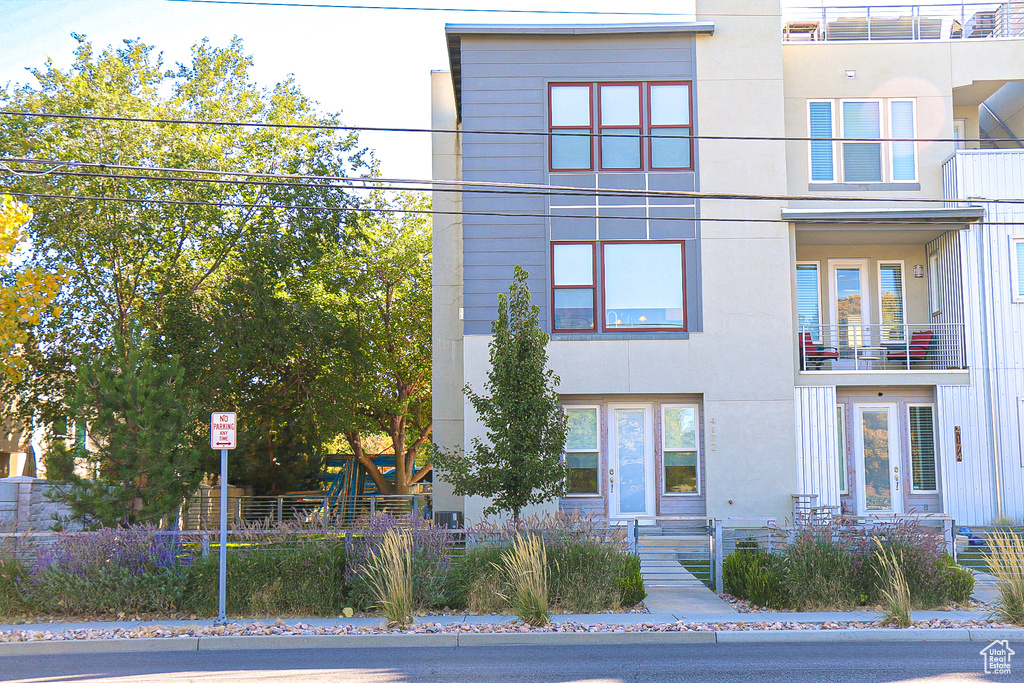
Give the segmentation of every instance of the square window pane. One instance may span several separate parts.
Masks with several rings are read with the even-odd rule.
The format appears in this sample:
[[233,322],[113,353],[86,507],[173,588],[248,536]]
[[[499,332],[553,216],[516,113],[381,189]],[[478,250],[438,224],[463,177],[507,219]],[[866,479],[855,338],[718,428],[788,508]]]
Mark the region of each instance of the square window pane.
[[598,436],[597,408],[566,408],[567,433],[565,446],[565,450],[597,450]]
[[556,170],[569,170],[590,169],[592,165],[591,160],[591,139],[589,129],[580,131],[566,131],[552,136],[551,147],[551,167]]
[[601,126],[640,126],[640,87],[635,85],[615,85],[613,86],[601,86],[600,92]]
[[556,244],[553,248],[554,270],[554,285],[558,286],[567,285],[593,285],[593,246],[589,244],[574,244],[562,245]]
[[663,429],[664,435],[664,444],[666,449],[696,449],[696,408],[692,406],[665,408]]
[[690,125],[690,117],[689,85],[684,84],[676,85],[651,85],[650,90],[650,124],[655,126],[666,125]]
[[848,138],[881,138],[879,102],[843,102],[843,126],[844,130],[843,137]]
[[881,145],[877,143],[843,143],[844,182],[878,182],[882,181],[881,172]]
[[593,330],[595,326],[594,301],[594,289],[554,289],[554,330]]
[[566,453],[566,462],[569,472],[567,487],[567,494],[598,494],[598,455],[595,451],[590,453]]
[[551,125],[555,127],[591,127],[591,106],[590,102],[591,90],[590,86],[552,86],[551,91]]
[[603,129],[601,143],[601,164],[603,168],[626,169],[640,169],[640,145],[639,130],[619,129]]
[[656,129],[651,131],[651,168],[687,168],[691,165],[689,129]]
[[609,329],[649,328],[680,329],[684,327],[682,244],[608,244],[604,246],[605,326]]
[[696,493],[698,489],[697,484],[697,454],[693,452],[674,452],[666,451],[665,456],[664,474],[665,478],[665,489],[667,493]]

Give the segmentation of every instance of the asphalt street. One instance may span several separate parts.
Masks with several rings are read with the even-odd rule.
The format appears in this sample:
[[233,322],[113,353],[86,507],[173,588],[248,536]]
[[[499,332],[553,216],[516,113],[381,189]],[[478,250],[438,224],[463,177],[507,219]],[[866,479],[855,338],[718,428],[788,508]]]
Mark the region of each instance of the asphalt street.
[[55,681],[115,681],[122,683],[149,681],[266,681],[391,683],[408,682],[508,683],[515,681],[570,683],[677,681],[824,683],[833,681],[930,683],[936,681],[1024,680],[1024,643],[1010,644],[1022,653],[1020,667],[1012,660],[1010,675],[984,676],[981,650],[987,643],[967,642],[931,643],[877,643],[650,645],[582,646],[508,646],[405,648],[250,650],[115,654],[0,656],[0,680],[40,683]]

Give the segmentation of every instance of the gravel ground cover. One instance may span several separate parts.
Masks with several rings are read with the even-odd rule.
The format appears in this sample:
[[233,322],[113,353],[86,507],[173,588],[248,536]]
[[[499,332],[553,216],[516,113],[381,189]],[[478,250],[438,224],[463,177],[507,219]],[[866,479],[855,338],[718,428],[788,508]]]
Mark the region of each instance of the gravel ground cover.
[[[146,626],[133,629],[95,627],[61,632],[14,630],[0,631],[0,642],[62,641],[67,640],[162,638],[187,638],[229,636],[255,636],[364,635],[407,633],[411,634],[514,633],[570,633],[635,632],[813,630],[825,630],[881,628],[878,622],[830,621],[819,623],[804,623],[788,621],[694,623],[674,622],[666,623],[644,622],[632,624],[583,623],[571,622],[532,628],[517,623],[505,624],[442,624],[431,622],[418,623],[408,630],[346,625],[330,626],[314,626],[302,623],[288,624],[279,621],[269,624],[259,622],[230,624],[219,626]],[[971,620],[934,619],[913,622],[909,629],[1013,628],[1013,624],[977,619]]]

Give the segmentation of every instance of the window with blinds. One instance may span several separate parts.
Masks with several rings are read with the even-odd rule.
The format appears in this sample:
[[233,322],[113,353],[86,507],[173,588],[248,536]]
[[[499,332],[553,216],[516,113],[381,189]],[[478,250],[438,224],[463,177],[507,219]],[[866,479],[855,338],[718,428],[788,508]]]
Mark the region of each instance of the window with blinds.
[[913,492],[937,492],[937,485],[935,455],[935,444],[933,420],[933,405],[912,405],[908,407]]
[[891,143],[891,154],[892,180],[904,182],[917,180],[916,157],[916,144],[913,140],[916,136],[914,111],[915,105],[914,100],[890,100],[890,137],[894,139]]
[[904,336],[904,321],[903,262],[879,263],[879,284],[882,331],[883,340],[902,340]]
[[1012,244],[1015,266],[1013,275],[1015,287],[1014,300],[1018,302],[1024,302],[1024,239],[1016,239]]
[[812,182],[835,182],[835,173],[833,131],[833,103],[829,101],[810,101],[808,105],[810,146],[810,165]]
[[916,100],[904,98],[899,99],[851,100],[808,100],[809,182],[869,183],[888,182],[917,182],[916,139]]
[[820,297],[819,268],[817,263],[798,263],[796,267],[798,318],[798,324],[801,332],[810,332],[816,341],[820,336]]
[[869,142],[864,140],[881,138],[881,122],[880,103],[876,101],[842,101],[843,138],[859,140],[855,142],[844,142],[842,146],[843,152],[843,182],[882,182],[881,161],[881,142]]

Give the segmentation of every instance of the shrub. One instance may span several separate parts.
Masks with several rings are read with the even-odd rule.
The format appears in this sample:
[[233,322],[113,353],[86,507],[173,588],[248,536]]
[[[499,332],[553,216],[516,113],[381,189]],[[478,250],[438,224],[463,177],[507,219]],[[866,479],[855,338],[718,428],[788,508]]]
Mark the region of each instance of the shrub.
[[639,557],[635,555],[627,555],[623,561],[619,581],[619,603],[622,608],[631,608],[638,604],[647,597],[643,579],[640,571],[641,565]]
[[1021,537],[1004,530],[996,530],[988,535],[989,554],[985,559],[992,575],[996,578],[998,593],[993,610],[994,615],[1001,619],[1009,621],[1019,626],[1024,626],[1024,541]]
[[[340,540],[311,535],[305,539],[290,542],[268,543],[246,549],[230,548],[227,560],[227,610],[229,614],[252,616],[262,615],[337,616],[349,603],[345,575],[346,560],[344,543]],[[196,614],[209,616],[217,614],[219,563],[217,552],[195,559],[189,569],[182,609]]]
[[406,628],[412,624],[413,614],[412,535],[406,530],[392,528],[385,533],[380,543],[375,549],[366,566],[366,578],[375,600],[376,607],[386,615],[388,625]]
[[24,592],[25,600],[40,611],[76,614],[132,612],[168,612],[176,610],[180,604],[185,583],[184,568],[179,561],[180,545],[175,535],[160,532],[150,526],[136,526],[127,528],[114,528],[97,531],[59,534],[51,546],[40,551]]
[[902,568],[903,561],[902,554],[892,549],[885,549],[880,541],[876,538],[878,549],[875,554],[878,562],[875,571],[882,584],[880,591],[883,607],[883,615],[882,624],[906,628],[910,626],[910,610],[911,596],[908,584]]
[[942,559],[944,592],[947,600],[954,603],[967,603],[971,598],[975,584],[975,578],[971,571],[961,566],[950,555],[945,554]]
[[798,530],[793,543],[785,550],[784,569],[784,582],[787,592],[791,596],[792,606],[801,611],[821,609],[848,609],[856,604],[859,596],[858,588],[861,583],[858,578],[854,554],[836,540],[831,526],[815,527],[808,526]]
[[506,591],[502,596],[511,607],[513,612],[528,625],[536,627],[549,624],[548,560],[544,541],[539,535],[531,535],[516,536],[511,547],[506,550],[502,558],[502,568]]
[[723,586],[726,592],[735,597],[748,600],[758,605],[773,608],[784,608],[790,603],[783,580],[781,559],[766,550],[758,548],[755,544],[741,542],[737,544],[737,550],[726,558],[723,563]]
[[413,601],[418,606],[443,606],[450,600],[445,590],[451,587],[447,577],[452,549],[451,537],[447,530],[422,517],[415,515],[393,515],[389,513],[379,513],[361,519],[355,534],[348,538],[346,548],[348,556],[345,577],[350,584],[350,600],[354,606],[365,609],[374,603],[373,592],[367,580],[367,569],[372,558],[390,530],[407,530],[411,538],[411,555],[413,582]]
[[22,593],[22,585],[28,581],[28,572],[21,563],[15,560],[0,557],[0,616],[11,616],[25,613],[31,611],[31,607],[24,599]]
[[568,538],[550,544],[547,548],[547,567],[552,607],[574,613],[586,613],[602,611],[620,603],[619,584],[625,555],[620,548],[606,543],[597,543],[581,538]]

